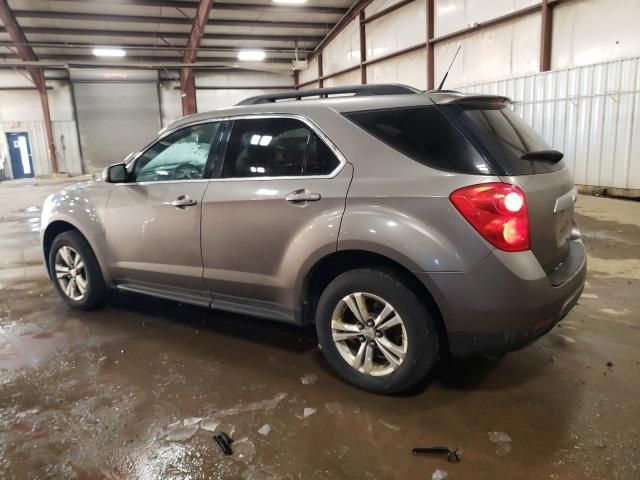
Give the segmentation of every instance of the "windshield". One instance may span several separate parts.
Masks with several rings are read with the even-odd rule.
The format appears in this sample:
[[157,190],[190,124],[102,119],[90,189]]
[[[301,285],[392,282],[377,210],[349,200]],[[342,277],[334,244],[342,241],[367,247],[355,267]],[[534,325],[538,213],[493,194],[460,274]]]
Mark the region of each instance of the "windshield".
[[564,168],[564,162],[553,162],[546,159],[535,158],[526,160],[521,158],[526,153],[553,149],[530,126],[508,107],[491,108],[474,106],[454,105],[440,107],[457,124],[492,163],[498,164],[507,175],[524,175],[553,172]]

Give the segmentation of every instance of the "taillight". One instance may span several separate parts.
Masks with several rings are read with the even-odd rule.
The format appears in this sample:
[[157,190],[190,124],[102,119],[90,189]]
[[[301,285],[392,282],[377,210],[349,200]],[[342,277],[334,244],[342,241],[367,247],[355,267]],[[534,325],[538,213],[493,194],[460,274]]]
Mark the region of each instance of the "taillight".
[[488,241],[498,249],[511,252],[528,250],[530,246],[529,219],[525,195],[518,186],[502,183],[488,183],[461,188],[450,195],[450,200],[468,222]]

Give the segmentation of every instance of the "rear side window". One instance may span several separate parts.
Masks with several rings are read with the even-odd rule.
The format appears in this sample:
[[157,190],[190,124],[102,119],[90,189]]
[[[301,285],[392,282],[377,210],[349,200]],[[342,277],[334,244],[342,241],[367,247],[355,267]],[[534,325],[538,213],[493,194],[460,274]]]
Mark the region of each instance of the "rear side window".
[[273,177],[327,175],[334,171],[339,164],[338,159],[328,147],[309,126],[296,118],[274,118],[242,119],[234,122],[222,171],[222,178]]
[[390,109],[347,113],[346,117],[382,141],[416,161],[434,168],[462,173],[486,175],[495,173],[491,167],[471,143],[435,105],[415,107]]
[[523,175],[553,172],[564,168],[564,162],[554,162],[543,159],[522,159],[523,154],[553,149],[530,126],[508,107],[504,106],[493,108],[483,108],[461,105],[442,106],[443,111],[455,122],[459,124],[461,128],[486,154],[493,161],[508,175]]

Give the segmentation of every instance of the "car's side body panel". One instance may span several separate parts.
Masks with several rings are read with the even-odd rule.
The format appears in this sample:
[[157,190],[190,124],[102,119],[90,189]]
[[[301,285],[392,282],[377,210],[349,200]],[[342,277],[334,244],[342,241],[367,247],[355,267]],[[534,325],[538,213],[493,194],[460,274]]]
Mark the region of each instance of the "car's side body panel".
[[[209,184],[203,201],[202,222],[202,251],[205,282],[212,294],[214,307],[237,310],[243,303],[266,310],[263,315],[288,321],[298,316],[300,298],[294,291],[297,275],[305,264],[319,257],[335,252],[340,224],[345,206],[345,199],[353,173],[351,165],[345,164],[334,178],[315,178],[212,180]],[[320,200],[306,203],[291,203],[285,200],[286,195],[299,190],[319,194]]]

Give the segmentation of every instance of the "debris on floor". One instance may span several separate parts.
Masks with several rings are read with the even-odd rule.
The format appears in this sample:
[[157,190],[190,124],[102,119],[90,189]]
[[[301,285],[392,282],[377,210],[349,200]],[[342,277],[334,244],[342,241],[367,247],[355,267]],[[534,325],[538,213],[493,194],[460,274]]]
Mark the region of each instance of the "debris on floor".
[[168,441],[182,442],[190,439],[196,434],[200,427],[196,424],[197,425],[183,426],[178,426],[169,432],[165,438]]
[[511,444],[512,440],[508,434],[504,432],[488,432],[488,436],[490,441],[496,445],[496,454],[499,456],[503,456],[507,455],[511,452],[512,446]]
[[213,436],[215,441],[219,446],[225,455],[232,455],[233,452],[230,445],[234,442],[232,438],[225,432],[221,432]]
[[379,419],[379,421],[382,425],[391,430],[398,431],[401,429],[399,426],[389,423],[381,419]]
[[305,408],[303,414],[303,418],[306,418],[310,416],[315,414],[317,411],[317,409],[313,408]]
[[207,418],[200,421],[200,428],[207,431],[211,432],[215,432],[219,425],[220,425],[220,421],[214,418]]
[[448,477],[448,473],[446,471],[438,469],[436,469],[433,473],[431,479],[434,480],[443,480]]
[[312,385],[316,383],[318,379],[317,375],[313,374],[308,374],[301,377],[301,383],[304,385]]
[[431,447],[423,448],[421,447],[412,449],[412,453],[415,455],[429,454],[434,455],[446,455],[447,461],[450,463],[459,463],[462,452],[457,449],[452,450],[447,447],[436,446],[438,447]]
[[265,436],[269,435],[270,431],[271,433],[271,429],[270,425],[266,424],[262,426],[258,431],[259,434]]
[[188,418],[183,420],[183,425],[186,426],[192,426],[200,423],[203,419],[200,417],[191,417],[193,418]]
[[329,403],[325,403],[325,407],[328,412],[328,413],[333,414],[341,415],[345,412],[344,411],[343,405],[339,402],[327,402]]
[[234,447],[234,451],[238,458],[244,458],[253,456],[256,452],[255,446],[253,442],[247,438],[243,438],[233,443]]

